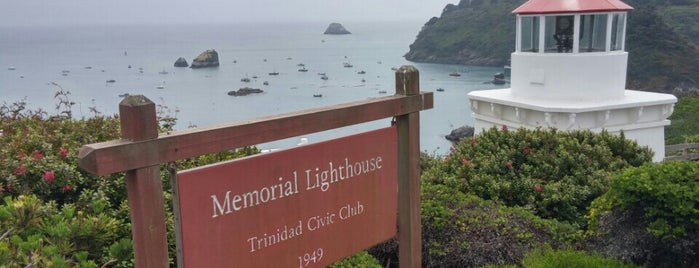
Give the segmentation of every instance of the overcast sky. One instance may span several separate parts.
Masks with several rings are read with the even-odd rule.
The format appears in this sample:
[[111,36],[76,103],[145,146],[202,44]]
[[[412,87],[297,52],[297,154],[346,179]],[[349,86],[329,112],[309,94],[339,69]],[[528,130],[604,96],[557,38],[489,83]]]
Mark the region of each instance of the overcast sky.
[[37,25],[64,25],[87,24],[99,25],[118,24],[179,24],[234,22],[280,22],[291,21],[336,22],[389,20],[419,20],[426,21],[432,17],[440,15],[444,6],[450,3],[458,4],[458,0],[0,0],[0,26]]

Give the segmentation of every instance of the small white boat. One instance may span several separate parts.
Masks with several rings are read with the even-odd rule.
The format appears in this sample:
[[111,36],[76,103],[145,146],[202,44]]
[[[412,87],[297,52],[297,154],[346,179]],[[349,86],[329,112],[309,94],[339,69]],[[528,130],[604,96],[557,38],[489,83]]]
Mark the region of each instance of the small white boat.
[[348,68],[354,67],[353,66],[353,65],[349,63],[345,62],[344,64],[343,62],[343,67]]
[[164,89],[164,85],[159,85],[155,87],[158,89]]
[[12,66],[7,68],[9,69],[7,70],[16,70],[16,68]]

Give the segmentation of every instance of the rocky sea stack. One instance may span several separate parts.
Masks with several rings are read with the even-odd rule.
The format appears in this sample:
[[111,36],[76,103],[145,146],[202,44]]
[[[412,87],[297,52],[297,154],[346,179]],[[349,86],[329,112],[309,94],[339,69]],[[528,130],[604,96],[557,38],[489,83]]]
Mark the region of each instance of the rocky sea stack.
[[212,50],[207,50],[203,52],[197,57],[193,60],[191,65],[190,68],[199,68],[214,67],[218,67],[219,65],[219,61],[218,54],[215,50],[211,49]]
[[189,66],[187,62],[183,57],[180,57],[175,61],[174,66],[175,67],[187,67]]
[[474,128],[470,126],[463,126],[458,128],[451,131],[451,133],[445,136],[446,139],[452,142],[458,142],[462,139],[465,138],[469,138],[474,136]]
[[330,35],[334,35],[351,34],[351,32],[350,32],[343,27],[340,23],[331,23],[327,28],[324,33],[325,34]]

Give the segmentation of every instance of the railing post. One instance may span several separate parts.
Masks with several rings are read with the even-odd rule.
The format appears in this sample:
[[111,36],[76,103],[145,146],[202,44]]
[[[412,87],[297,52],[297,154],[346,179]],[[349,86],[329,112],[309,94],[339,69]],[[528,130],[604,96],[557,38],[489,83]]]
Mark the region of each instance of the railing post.
[[[421,267],[421,257],[422,252],[421,245],[421,216],[420,211],[421,207],[420,196],[420,176],[419,111],[395,117],[398,131],[398,216],[398,229],[399,261],[400,267]],[[419,72],[415,67],[406,65],[397,70],[395,74],[396,80],[396,95],[419,95]]]
[[[126,182],[131,221],[135,262],[135,267],[141,268],[162,267],[168,267],[168,256],[165,211],[162,182],[160,176],[159,165],[126,171]],[[119,105],[122,140],[139,141],[158,138],[158,128],[154,103],[142,95],[132,95],[123,99]],[[129,152],[133,154],[147,154],[152,152]]]

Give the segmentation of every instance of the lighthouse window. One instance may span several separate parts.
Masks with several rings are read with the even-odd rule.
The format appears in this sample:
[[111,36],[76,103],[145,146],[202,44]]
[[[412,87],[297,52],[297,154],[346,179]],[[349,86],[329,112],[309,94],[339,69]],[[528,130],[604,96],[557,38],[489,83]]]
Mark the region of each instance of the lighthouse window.
[[611,46],[611,51],[619,50],[623,50],[624,34],[625,18],[625,14],[621,13],[617,13],[612,15]]
[[568,53],[572,52],[573,46],[574,20],[574,16],[546,16],[546,41],[545,45],[547,53]]
[[526,17],[521,17],[521,37],[520,42],[521,51],[526,52],[537,52],[539,45],[539,17],[533,16]]
[[598,14],[594,15],[581,15],[580,20],[579,52],[604,52],[606,48],[607,20],[607,14]]

